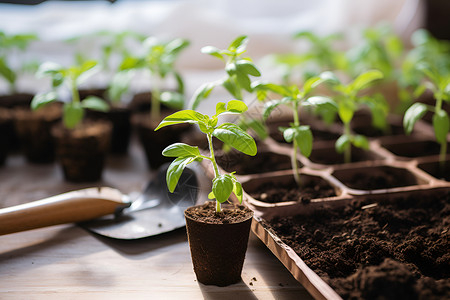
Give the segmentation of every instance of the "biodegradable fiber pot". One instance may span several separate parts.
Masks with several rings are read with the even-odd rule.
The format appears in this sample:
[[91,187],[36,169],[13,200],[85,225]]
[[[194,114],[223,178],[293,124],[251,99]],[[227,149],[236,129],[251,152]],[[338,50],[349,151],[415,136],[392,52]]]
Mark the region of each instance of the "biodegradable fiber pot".
[[227,286],[241,281],[241,274],[248,242],[251,225],[253,217],[253,211],[244,206],[239,206],[223,205],[222,213],[216,215],[215,210],[215,202],[207,202],[207,203],[189,208],[185,212],[187,231],[194,271],[198,281],[206,285]]
[[56,145],[56,155],[62,167],[65,179],[72,182],[92,182],[100,180],[104,166],[104,160],[109,149],[111,134],[111,123],[104,121],[99,121],[95,122],[85,122],[70,131],[61,124],[59,124],[53,128],[52,133],[55,139]]

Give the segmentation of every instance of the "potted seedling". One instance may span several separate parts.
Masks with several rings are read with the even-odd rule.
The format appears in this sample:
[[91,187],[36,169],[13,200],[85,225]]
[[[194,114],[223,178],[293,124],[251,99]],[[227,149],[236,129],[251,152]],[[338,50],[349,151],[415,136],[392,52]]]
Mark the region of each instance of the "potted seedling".
[[232,192],[242,204],[243,194],[242,186],[233,173],[227,173],[221,174],[215,158],[214,149],[212,142],[213,136],[229,146],[248,155],[254,156],[257,152],[256,144],[253,138],[235,124],[226,122],[219,125],[218,118],[227,114],[242,114],[247,110],[247,106],[240,100],[231,100],[226,104],[221,102],[216,105],[216,114],[211,117],[192,110],[182,110],[168,116],[163,120],[155,130],[171,125],[183,123],[197,124],[201,132],[206,135],[209,147],[209,154],[202,154],[197,146],[192,146],[182,143],[176,143],[165,148],[162,154],[175,159],[168,168],[166,178],[169,191],[173,192],[185,167],[192,162],[206,160],[211,162],[214,172],[214,177],[212,181],[212,190],[208,197],[216,202],[206,202],[206,204],[188,208],[185,212],[188,236],[195,273],[199,282],[210,285],[226,286],[241,281],[241,272],[244,260],[253,213],[250,209],[242,205],[226,206],[222,204],[230,201]]
[[368,139],[364,136],[359,134],[354,134],[351,129],[351,122],[356,112],[366,105],[370,108],[374,108],[372,113],[374,121],[385,119],[388,110],[378,109],[386,102],[380,101],[380,97],[372,97],[368,95],[362,96],[358,94],[366,89],[377,80],[383,78],[383,74],[377,70],[369,70],[359,75],[352,81],[347,84],[342,83],[336,76],[330,82],[336,94],[331,101],[335,105],[327,105],[327,109],[331,109],[335,111],[343,125],[343,133],[337,140],[335,144],[336,152],[344,154],[344,163],[350,163],[352,160],[352,146],[364,149],[368,149],[369,145]]
[[403,121],[404,123],[405,131],[409,134],[413,131],[415,123],[424,116],[427,111],[432,112],[432,123],[436,141],[440,144],[439,163],[439,167],[436,173],[439,177],[444,177],[446,168],[445,164],[447,151],[448,137],[450,129],[450,122],[448,114],[442,107],[443,103],[450,101],[450,73],[442,73],[432,66],[424,62],[422,62],[415,67],[423,73],[425,81],[420,85],[416,91],[416,95],[418,96],[426,90],[429,89],[433,94],[435,101],[435,105],[434,106],[419,102],[414,103],[405,113]]
[[[175,64],[177,59],[181,53],[189,44],[187,40],[179,38],[174,39],[167,42],[159,40],[154,37],[149,37],[142,43],[143,53],[141,56],[126,56],[119,67],[121,71],[130,70],[142,70],[150,74],[151,84],[151,92],[143,94],[146,97],[145,102],[150,103],[150,113],[146,112],[136,115],[135,122],[139,139],[144,149],[149,167],[156,168],[168,161],[160,155],[161,151],[168,145],[179,140],[181,135],[188,130],[189,126],[185,125],[181,125],[158,132],[153,131],[163,118],[175,110],[184,108],[184,82],[182,76],[176,69]],[[167,90],[165,85],[171,77],[176,83],[176,90]]]
[[29,105],[30,101],[33,96],[29,94],[19,93],[18,90],[17,83],[21,75],[25,71],[33,71],[35,65],[32,61],[24,62],[22,57],[19,59],[16,51],[25,52],[29,46],[31,42],[37,40],[37,36],[33,34],[24,34],[10,35],[0,31],[0,75],[7,83],[9,87],[8,94],[0,97],[0,106],[10,107],[18,105]]
[[23,54],[27,49],[30,43],[38,38],[33,34],[10,34],[0,31],[0,76],[8,86],[8,91],[0,96],[0,135],[2,136],[0,144],[0,159],[0,165],[4,160],[9,150],[19,148],[19,138],[14,125],[14,111],[10,108],[24,106],[28,107],[33,95],[28,93],[18,91],[18,80],[26,73],[31,73],[34,66],[33,62],[25,60]]
[[261,95],[269,91],[277,94],[284,98],[269,101],[265,103],[263,114],[265,121],[275,109],[281,105],[287,107],[292,113],[293,122],[289,123],[289,127],[280,127],[279,129],[283,134],[284,139],[289,143],[292,143],[291,163],[294,177],[297,184],[301,185],[297,156],[299,151],[304,157],[309,157],[313,147],[313,135],[309,125],[305,125],[301,124],[300,112],[302,107],[323,107],[334,106],[335,104],[331,99],[321,96],[315,96],[309,97],[315,88],[323,82],[334,79],[333,74],[328,72],[324,72],[318,76],[312,77],[305,82],[302,89],[295,85],[280,85],[272,83],[255,83],[254,87]]
[[92,121],[84,120],[85,110],[89,109],[101,111],[106,111],[110,108],[107,103],[99,98],[89,97],[82,100],[80,98],[78,89],[80,84],[98,71],[96,68],[97,62],[93,61],[85,61],[83,64],[66,67],[53,63],[43,63],[38,70],[37,76],[43,76],[50,77],[53,89],[48,92],[36,95],[31,104],[32,109],[37,110],[54,102],[61,101],[58,97],[56,90],[66,84],[70,92],[70,99],[67,101],[63,101],[63,122],[51,130],[56,142],[56,154],[61,164],[66,180],[75,182],[90,181],[95,181],[100,180],[103,168],[105,156],[109,148],[111,129],[111,123],[103,121]]

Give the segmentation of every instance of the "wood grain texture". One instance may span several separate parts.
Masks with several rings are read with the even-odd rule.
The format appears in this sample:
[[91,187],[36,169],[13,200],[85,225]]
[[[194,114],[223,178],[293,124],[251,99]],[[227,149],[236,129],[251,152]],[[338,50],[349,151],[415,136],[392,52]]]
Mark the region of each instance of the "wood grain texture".
[[[295,280],[289,272],[258,238],[251,236],[242,275],[242,282],[228,287],[205,286],[197,282],[193,271],[185,229],[145,239],[128,241],[109,239],[91,234],[72,224],[66,224],[0,236],[0,299],[220,299],[312,299],[300,283]],[[39,166],[27,164],[19,154],[9,157],[6,165],[0,169],[0,207],[20,204],[72,190],[95,186],[110,186],[126,193],[141,190],[152,173],[148,171],[140,148],[134,145],[128,158],[111,157],[107,163],[107,168],[102,181],[94,184],[72,184],[63,181],[61,172],[56,164]]]

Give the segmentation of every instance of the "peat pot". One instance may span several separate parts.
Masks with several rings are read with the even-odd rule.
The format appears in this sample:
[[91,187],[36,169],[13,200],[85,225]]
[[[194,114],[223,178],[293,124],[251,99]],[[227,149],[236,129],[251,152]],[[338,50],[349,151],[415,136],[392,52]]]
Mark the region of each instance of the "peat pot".
[[62,167],[65,179],[72,182],[94,182],[101,179],[105,158],[109,150],[111,131],[111,123],[104,121],[98,121],[96,122],[86,122],[71,130],[66,129],[62,124],[59,124],[52,129],[52,133],[55,139],[56,145],[56,156]]
[[185,212],[188,239],[190,247],[192,261],[195,273],[198,281],[206,285],[227,286],[241,281],[241,274],[248,242],[251,225],[253,217],[253,211],[243,205],[237,206],[222,204],[222,213],[215,214],[215,202],[207,202],[204,204],[188,208]]

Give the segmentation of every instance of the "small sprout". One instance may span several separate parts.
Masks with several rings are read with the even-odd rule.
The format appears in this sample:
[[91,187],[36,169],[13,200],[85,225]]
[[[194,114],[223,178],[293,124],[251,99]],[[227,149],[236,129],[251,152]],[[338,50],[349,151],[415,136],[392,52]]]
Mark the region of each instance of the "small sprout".
[[[152,81],[151,116],[153,120],[157,120],[160,115],[160,109],[161,102],[172,108],[181,109],[184,105],[184,82],[180,74],[175,67],[175,62],[182,51],[189,46],[189,42],[184,39],[178,38],[165,42],[160,41],[154,37],[149,37],[143,41],[142,45],[144,52],[141,56],[126,56],[122,62],[120,70],[124,70],[143,69],[149,72],[152,77]],[[169,75],[173,76],[177,84],[177,91],[168,91],[162,92],[162,85]]]
[[70,90],[71,94],[71,100],[67,102],[64,102],[63,115],[63,122],[66,128],[71,129],[75,128],[82,120],[84,116],[84,109],[90,109],[100,111],[106,111],[110,108],[103,99],[93,96],[88,97],[82,100],[80,98],[78,86],[93,75],[98,71],[96,61],[86,61],[79,65],[73,65],[66,68],[58,64],[49,62],[41,64],[36,75],[39,77],[50,77],[53,89],[49,92],[38,94],[34,97],[31,103],[31,109],[36,110],[52,102],[58,101],[58,95],[55,89],[62,87],[63,84],[66,84]]
[[[345,163],[351,162],[351,146],[353,146],[364,149],[369,149],[369,143],[366,137],[362,135],[356,135],[352,133],[350,124],[356,111],[360,109],[363,105],[367,105],[370,108],[376,108],[384,104],[384,98],[367,96],[362,97],[358,96],[358,93],[367,88],[377,80],[383,78],[383,74],[377,70],[370,70],[361,74],[348,84],[342,84],[336,76],[334,80],[330,81],[337,94],[331,102],[334,104],[326,107],[337,113],[344,126],[344,133],[337,139],[335,146],[338,153],[344,153],[344,159]],[[387,109],[374,109],[371,114],[376,114],[387,113]],[[374,117],[377,121],[381,118],[386,117],[386,115]]]
[[447,137],[450,130],[450,119],[446,111],[442,109],[443,101],[450,102],[450,74],[447,70],[447,73],[439,72],[437,68],[424,62],[417,64],[416,68],[423,74],[423,81],[416,90],[416,96],[420,95],[427,89],[431,90],[436,101],[434,106],[427,105],[421,102],[417,102],[411,105],[406,111],[404,115],[403,123],[406,133],[410,134],[412,131],[416,122],[424,116],[427,111],[433,112],[432,122],[436,140],[440,145],[440,152],[439,159],[442,171],[445,167],[445,156],[447,152]]
[[297,155],[298,151],[306,157],[310,156],[312,150],[313,140],[313,136],[309,126],[300,124],[300,109],[302,106],[323,107],[329,107],[334,108],[334,102],[330,99],[326,97],[318,96],[309,97],[313,90],[322,83],[333,79],[330,72],[324,72],[319,76],[313,77],[306,81],[302,89],[295,85],[281,85],[270,83],[265,83],[259,82],[254,85],[254,89],[261,95],[271,92],[281,95],[282,99],[271,100],[265,103],[263,114],[264,119],[267,119],[273,110],[280,105],[288,107],[292,112],[294,122],[288,127],[279,128],[286,142],[293,144],[293,151],[291,157],[291,162],[295,180],[300,186],[300,177],[297,160]]
[[204,159],[211,161],[214,171],[214,177],[212,181],[212,191],[208,194],[210,199],[216,199],[216,212],[221,212],[221,204],[227,201],[233,192],[242,204],[243,196],[243,192],[242,187],[233,172],[221,175],[216,161],[212,144],[212,138],[216,137],[225,144],[245,154],[253,156],[257,154],[257,149],[256,144],[253,138],[238,126],[232,123],[223,123],[218,126],[218,117],[228,114],[242,114],[248,109],[244,102],[237,100],[231,100],[227,104],[220,102],[216,105],[216,114],[211,117],[192,110],[184,110],[176,112],[166,117],[158,126],[155,130],[171,125],[183,123],[197,124],[201,132],[205,134],[208,141],[210,156],[206,156],[201,154],[197,146],[192,146],[182,143],[177,143],[170,145],[163,150],[162,154],[167,157],[174,157],[175,159],[170,165],[167,171],[166,178],[168,188],[170,192],[173,192],[184,169],[187,165],[195,161],[201,161]]
[[22,65],[17,67],[12,67],[11,62],[12,58],[17,50],[24,52],[28,47],[31,42],[38,39],[37,35],[31,34],[25,34],[9,35],[4,32],[0,31],[0,76],[9,84],[9,88],[11,93],[15,93],[17,90],[17,81],[19,77],[19,73],[23,71],[35,71],[34,63],[30,62],[22,62]]

